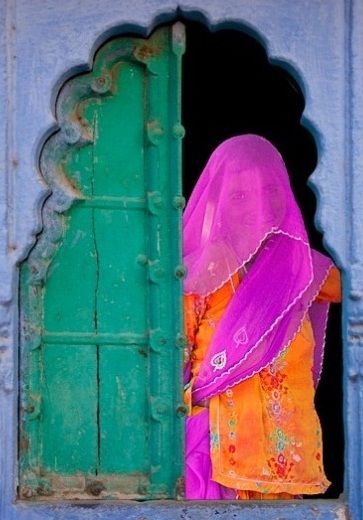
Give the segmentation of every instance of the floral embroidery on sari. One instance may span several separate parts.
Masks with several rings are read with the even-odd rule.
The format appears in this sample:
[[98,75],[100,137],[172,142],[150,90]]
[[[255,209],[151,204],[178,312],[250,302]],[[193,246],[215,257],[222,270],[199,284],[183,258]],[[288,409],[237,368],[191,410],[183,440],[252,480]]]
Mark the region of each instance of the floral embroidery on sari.
[[281,355],[275,362],[259,373],[262,388],[268,397],[267,402],[267,411],[271,418],[278,423],[280,423],[284,413],[284,409],[282,401],[288,392],[288,388],[286,384],[287,375],[280,370],[287,367],[287,363],[282,359],[280,359]]

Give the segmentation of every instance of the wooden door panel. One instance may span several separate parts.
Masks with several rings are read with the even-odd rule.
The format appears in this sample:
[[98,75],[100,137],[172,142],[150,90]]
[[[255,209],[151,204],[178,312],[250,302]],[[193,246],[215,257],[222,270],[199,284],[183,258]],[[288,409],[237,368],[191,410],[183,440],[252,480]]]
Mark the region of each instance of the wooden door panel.
[[183,466],[182,452],[183,440],[181,367],[183,342],[182,331],[180,263],[180,237],[182,200],[180,192],[180,140],[183,134],[180,122],[180,61],[183,50],[183,29],[179,26],[159,29],[147,40],[140,38],[119,38],[109,42],[97,53],[92,71],[74,78],[64,86],[59,96],[57,110],[61,130],[49,139],[42,152],[42,170],[53,190],[43,209],[44,230],[21,271],[21,370],[24,383],[21,394],[21,452],[20,495],[24,498],[138,498],[170,498],[176,495]]
[[99,348],[100,410],[100,472],[104,474],[111,473],[121,473],[126,474],[145,473],[149,471],[149,440],[148,379],[148,360],[147,347],[143,345],[131,345],[127,346],[113,345],[105,346]]
[[43,467],[45,471],[67,474],[73,474],[80,472],[95,474],[97,457],[98,441],[97,416],[97,353],[95,345],[74,345],[46,344],[42,349],[42,410],[41,433],[42,455]]
[[94,196],[111,197],[143,197],[145,193],[144,162],[145,132],[146,117],[144,101],[147,87],[144,67],[134,62],[121,61],[113,70],[113,96],[102,101],[96,108],[94,118],[95,137],[93,147],[93,156],[94,178],[93,192]]
[[99,333],[127,333],[145,335],[147,327],[146,304],[147,306],[146,294],[147,288],[146,269],[137,262],[138,255],[146,253],[145,220],[144,209],[118,210],[97,210],[95,214],[95,236],[97,244],[98,271],[97,298],[96,304],[97,312],[97,329]]
[[44,292],[44,333],[53,332],[88,332],[93,331],[97,267],[96,249],[92,224],[92,209],[74,207],[66,220],[67,231],[64,236],[62,242],[53,259],[48,272],[47,281]]

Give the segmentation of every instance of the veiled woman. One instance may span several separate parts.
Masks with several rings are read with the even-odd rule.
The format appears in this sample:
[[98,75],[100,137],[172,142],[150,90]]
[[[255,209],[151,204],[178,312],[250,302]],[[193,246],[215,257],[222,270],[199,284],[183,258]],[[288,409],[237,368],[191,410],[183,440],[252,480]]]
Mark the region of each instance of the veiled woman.
[[226,140],[213,152],[194,189],[184,215],[184,259],[187,269],[185,285],[185,314],[188,342],[185,373],[185,399],[189,407],[186,438],[186,497],[190,499],[259,499],[292,498],[305,494],[323,493],[329,485],[323,469],[321,427],[314,405],[314,396],[322,366],[326,322],[329,302],[340,300],[339,273],[329,258],[310,248],[302,217],[291,190],[288,174],[280,154],[267,139],[254,135],[243,135]]

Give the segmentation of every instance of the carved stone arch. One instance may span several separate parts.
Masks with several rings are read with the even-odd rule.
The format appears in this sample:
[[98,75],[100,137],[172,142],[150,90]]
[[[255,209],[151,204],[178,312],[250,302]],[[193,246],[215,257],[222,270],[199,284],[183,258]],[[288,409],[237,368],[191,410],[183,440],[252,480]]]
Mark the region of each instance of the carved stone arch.
[[[336,243],[337,237],[332,226],[332,219],[328,208],[324,208],[321,203],[329,193],[327,189],[326,172],[331,170],[330,164],[334,162],[334,158],[328,157],[325,152],[328,147],[331,153],[331,148],[321,128],[321,122],[317,114],[317,109],[311,96],[313,89],[310,85],[312,78],[307,77],[306,73],[290,49],[285,48],[285,53],[281,52],[281,48],[286,47],[277,39],[270,36],[272,29],[267,20],[256,18],[253,11],[251,18],[247,16],[242,18],[233,15],[218,17],[210,10],[202,6],[195,8],[186,7],[180,5],[174,9],[166,9],[156,14],[151,10],[144,14],[149,18],[147,22],[116,23],[99,34],[88,50],[91,57],[108,39],[121,36],[130,32],[144,37],[151,34],[160,24],[170,24],[180,19],[198,21],[213,31],[228,28],[244,32],[252,37],[261,44],[271,65],[280,67],[293,77],[301,89],[306,103],[301,119],[301,123],[312,135],[317,145],[319,153],[319,161],[315,170],[308,181],[317,198],[317,206],[315,222],[318,229],[323,235],[324,242],[328,250],[332,253],[338,264],[344,263],[345,251],[341,243]],[[70,74],[68,70],[63,76],[62,82],[58,78],[52,96],[55,100],[58,96],[58,85],[63,84],[64,78],[69,78]],[[87,69],[89,65],[73,66],[71,76]],[[42,206],[45,195],[44,190],[40,190],[37,203],[38,207]],[[39,225],[32,235],[31,244],[39,231]],[[301,29],[295,38],[302,37],[304,31]],[[48,129],[46,134],[52,131]]]

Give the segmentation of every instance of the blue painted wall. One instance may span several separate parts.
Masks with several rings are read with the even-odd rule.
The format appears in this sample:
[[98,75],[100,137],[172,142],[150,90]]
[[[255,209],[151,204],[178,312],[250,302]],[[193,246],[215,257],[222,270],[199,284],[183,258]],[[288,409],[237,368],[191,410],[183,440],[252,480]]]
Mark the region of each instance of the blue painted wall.
[[[223,519],[284,518],[343,518],[348,507],[354,520],[363,519],[361,483],[363,476],[362,440],[363,414],[363,124],[363,2],[356,0],[214,0],[175,1],[171,0],[102,0],[1,0],[0,5],[0,164],[1,172],[0,203],[0,519],[61,519],[205,518],[216,515]],[[262,505],[244,504],[193,504],[187,503],[72,506],[31,505],[16,503],[17,387],[17,360],[18,348],[17,315],[18,264],[27,254],[41,225],[40,208],[47,191],[38,171],[37,159],[44,139],[56,128],[54,109],[56,96],[60,86],[67,78],[90,67],[94,51],[109,37],[132,29],[146,35],[160,22],[174,21],[180,14],[186,18],[203,20],[211,29],[231,26],[240,28],[255,36],[265,47],[271,61],[282,65],[298,80],[306,100],[304,123],[314,135],[319,150],[319,163],[312,180],[319,202],[317,225],[324,233],[325,244],[344,273],[343,337],[344,345],[344,382],[346,437],[346,472],[344,497],[336,501],[304,501],[300,503]]]

